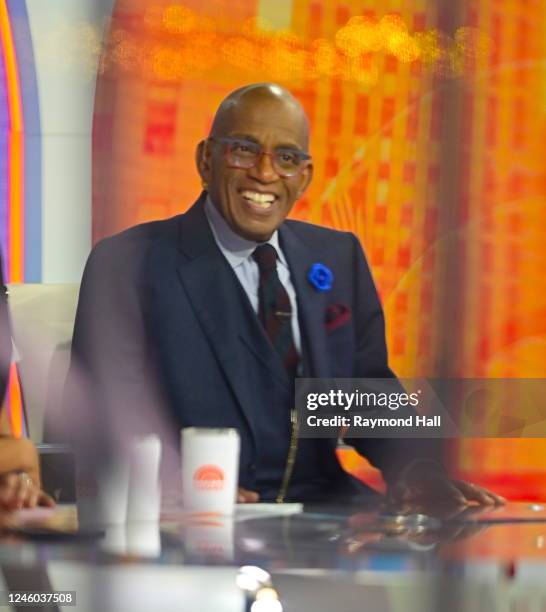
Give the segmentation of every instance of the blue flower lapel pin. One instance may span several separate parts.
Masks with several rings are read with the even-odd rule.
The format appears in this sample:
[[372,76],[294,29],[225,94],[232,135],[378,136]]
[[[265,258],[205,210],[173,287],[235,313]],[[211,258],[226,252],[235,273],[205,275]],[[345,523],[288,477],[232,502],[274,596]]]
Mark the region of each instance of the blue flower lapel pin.
[[328,267],[321,263],[314,263],[308,271],[307,278],[311,285],[319,292],[327,292],[332,289],[334,278],[334,274]]

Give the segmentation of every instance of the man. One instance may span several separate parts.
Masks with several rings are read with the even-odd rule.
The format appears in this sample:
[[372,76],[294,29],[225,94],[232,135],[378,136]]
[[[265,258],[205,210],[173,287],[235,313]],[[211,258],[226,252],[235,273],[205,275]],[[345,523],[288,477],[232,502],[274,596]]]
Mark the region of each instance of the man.
[[[196,160],[205,191],[185,215],[142,225],[99,243],[91,254],[82,283],[73,344],[73,363],[85,372],[102,415],[118,421],[116,428],[132,427],[141,414],[152,414],[159,400],[170,410],[177,426],[237,427],[241,436],[240,501],[273,500],[337,500],[372,492],[343,472],[335,455],[336,440],[294,440],[290,419],[294,377],[393,377],[387,363],[382,310],[363,253],[354,235],[285,219],[298,198],[302,197],[312,178],[308,122],[302,107],[290,93],[275,84],[254,84],[235,91],[220,104],[208,138],[197,145]],[[420,459],[399,440],[352,440],[359,451],[384,473],[393,499],[421,501],[433,496],[455,503],[500,503],[498,496],[464,483],[450,481],[436,464]],[[309,273],[315,264],[333,278],[328,292]],[[123,407],[131,406],[131,418],[118,416]]]

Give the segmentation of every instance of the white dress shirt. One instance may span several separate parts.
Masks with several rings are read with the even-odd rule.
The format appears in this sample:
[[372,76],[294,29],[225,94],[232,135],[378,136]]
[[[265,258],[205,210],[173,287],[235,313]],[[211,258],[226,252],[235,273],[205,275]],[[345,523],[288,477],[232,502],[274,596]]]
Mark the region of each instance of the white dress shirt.
[[[252,256],[254,251],[261,243],[248,240],[240,236],[234,232],[207,196],[205,204],[205,213],[217,245],[232,268],[248,297],[254,311],[258,314],[259,302],[258,290],[259,286],[259,268]],[[280,280],[288,294],[292,310],[291,320],[294,344],[299,355],[301,355],[301,336],[299,326],[296,293],[290,278],[290,271],[285,257],[280,247],[277,230],[266,243],[273,245],[278,254],[277,271]]]

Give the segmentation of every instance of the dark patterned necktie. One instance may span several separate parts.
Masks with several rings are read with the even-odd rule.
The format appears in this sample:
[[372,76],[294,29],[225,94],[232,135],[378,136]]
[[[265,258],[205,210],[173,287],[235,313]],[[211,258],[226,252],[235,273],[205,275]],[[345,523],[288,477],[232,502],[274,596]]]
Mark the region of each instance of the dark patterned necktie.
[[278,277],[277,268],[277,251],[271,244],[262,244],[255,249],[253,256],[258,265],[260,274],[258,296],[259,294],[259,303],[258,316],[265,329],[266,333],[275,349],[280,356],[289,375],[294,378],[297,372],[298,356],[294,343],[292,329],[292,310],[288,294]]

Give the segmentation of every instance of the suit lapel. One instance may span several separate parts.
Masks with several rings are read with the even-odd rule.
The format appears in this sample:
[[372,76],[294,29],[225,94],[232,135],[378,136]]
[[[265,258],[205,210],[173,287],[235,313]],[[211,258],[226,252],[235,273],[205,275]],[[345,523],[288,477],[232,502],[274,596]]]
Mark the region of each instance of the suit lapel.
[[329,367],[326,357],[327,353],[325,321],[326,298],[324,293],[317,292],[311,285],[307,279],[307,274],[312,265],[320,261],[320,257],[301,241],[286,221],[279,230],[281,246],[287,259],[291,275],[291,280],[296,290],[298,301],[299,324],[302,332],[304,352],[304,367],[303,376],[308,377],[327,377],[329,373]]
[[242,340],[245,344],[281,384],[288,385],[288,378],[280,360],[271,346],[235,274],[217,246],[203,209],[204,196],[180,219],[179,238],[180,261],[178,265],[178,275],[202,328],[208,339],[249,424],[253,430],[253,412],[257,399],[252,395],[248,382],[250,375],[242,360]]

